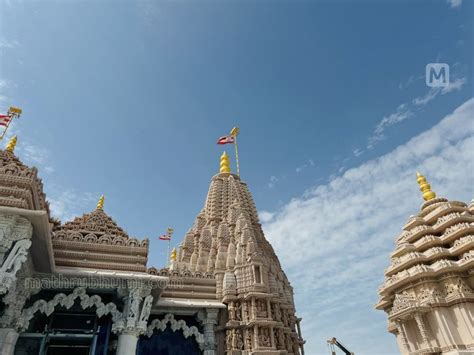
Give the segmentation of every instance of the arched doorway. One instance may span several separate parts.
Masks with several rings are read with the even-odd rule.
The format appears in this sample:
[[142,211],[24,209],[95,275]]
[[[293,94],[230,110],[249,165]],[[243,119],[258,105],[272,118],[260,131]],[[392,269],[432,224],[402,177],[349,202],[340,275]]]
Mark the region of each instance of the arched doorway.
[[137,347],[137,355],[173,355],[178,354],[195,355],[202,354],[201,347],[204,341],[204,337],[201,331],[199,323],[194,316],[181,316],[176,320],[172,314],[167,314],[163,317],[153,319],[148,327],[146,334],[140,337]]
[[178,354],[195,355],[202,354],[199,346],[194,337],[185,338],[182,330],[173,331],[169,326],[163,331],[156,329],[151,337],[145,335],[140,338],[137,349],[137,355],[174,355]]

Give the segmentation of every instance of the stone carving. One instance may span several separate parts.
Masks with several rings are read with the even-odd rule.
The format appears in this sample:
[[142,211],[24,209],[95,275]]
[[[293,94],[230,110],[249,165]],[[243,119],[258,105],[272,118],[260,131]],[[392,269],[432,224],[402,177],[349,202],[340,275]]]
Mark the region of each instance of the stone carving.
[[235,302],[231,301],[228,307],[229,320],[235,320],[236,315],[235,312],[235,308],[234,303]]
[[242,350],[244,345],[242,337],[242,333],[240,329],[236,329],[235,331],[234,340],[235,345],[235,349],[240,350]]
[[145,299],[143,304],[141,313],[138,322],[138,328],[145,330],[147,326],[148,319],[151,311],[153,299],[153,295],[148,295]]
[[245,346],[247,350],[252,350],[253,348],[252,334],[249,328],[246,332],[246,335]]
[[80,287],[73,290],[71,294],[67,295],[63,293],[56,294],[52,300],[48,301],[42,299],[35,302],[31,307],[24,309],[16,325],[16,328],[23,331],[28,328],[29,322],[33,318],[34,314],[38,312],[46,314],[48,316],[53,313],[56,306],[60,305],[68,309],[72,307],[75,300],[79,298],[81,300],[80,305],[84,309],[94,306],[96,307],[96,314],[100,317],[108,314],[112,314],[112,319],[114,323],[112,330],[117,330],[117,326],[121,327],[120,324],[114,324],[120,322],[122,314],[117,309],[115,304],[111,302],[105,305],[101,300],[100,296],[96,295],[90,296],[86,294],[85,288]]
[[229,351],[233,350],[232,347],[233,334],[234,330],[232,329],[230,329],[226,331],[226,350]]
[[268,315],[267,308],[267,304],[265,300],[257,300],[256,304],[257,312],[257,316],[261,318],[266,318]]
[[[260,329],[259,327],[259,338],[258,336],[259,341],[259,345],[265,347],[271,347],[271,340],[269,330],[270,329],[265,327],[261,327]],[[288,348],[291,349],[291,347]]]
[[23,239],[16,242],[3,264],[0,268],[0,294],[6,293],[10,288],[12,284],[16,279],[16,274],[20,269],[23,264],[27,259],[28,251],[31,245],[31,240],[27,239]]
[[277,321],[281,321],[281,317],[282,318],[279,304],[275,303],[273,305],[274,315],[274,319]]
[[406,292],[401,293],[403,294],[396,294],[393,303],[392,313],[397,313],[407,309],[411,307],[416,307],[417,305],[417,301],[415,297],[411,295]]
[[169,323],[172,331],[182,330],[185,338],[192,336],[194,336],[196,341],[201,348],[204,343],[204,335],[199,332],[198,328],[194,326],[188,327],[184,320],[175,320],[173,314],[167,313],[163,319],[154,319],[147,328],[146,333],[148,337],[152,336],[155,329],[160,331],[164,331]]
[[237,320],[240,321],[242,320],[242,308],[241,303],[237,301],[236,303],[235,314]]

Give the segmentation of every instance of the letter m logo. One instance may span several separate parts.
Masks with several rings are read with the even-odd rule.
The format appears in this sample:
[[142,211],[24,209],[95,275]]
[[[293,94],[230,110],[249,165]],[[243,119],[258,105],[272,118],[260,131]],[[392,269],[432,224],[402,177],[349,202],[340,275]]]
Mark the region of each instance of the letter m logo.
[[430,63],[426,65],[426,85],[430,87],[445,87],[449,85],[449,65],[445,63]]

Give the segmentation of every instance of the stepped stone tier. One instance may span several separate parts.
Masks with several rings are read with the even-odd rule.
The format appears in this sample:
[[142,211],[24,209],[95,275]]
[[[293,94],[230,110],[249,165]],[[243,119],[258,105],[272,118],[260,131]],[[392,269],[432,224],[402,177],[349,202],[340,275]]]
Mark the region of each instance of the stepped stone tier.
[[395,335],[402,354],[474,354],[474,200],[468,205],[462,202],[450,201],[445,198],[437,198],[424,176],[418,173],[417,179],[425,201],[418,215],[410,217],[402,232],[396,239],[396,249],[391,255],[391,264],[385,271],[385,281],[379,289],[380,299],[375,308],[386,311],[388,317],[388,330]]
[[168,266],[159,269],[147,266],[149,240],[132,238],[104,210],[104,196],[100,198],[95,210],[65,223],[51,218],[42,183],[36,169],[24,165],[15,155],[14,151],[17,140],[15,136],[0,155],[0,355],[16,355],[77,352],[92,354],[142,355],[159,353],[212,355],[303,354],[303,343],[299,328],[300,319],[296,317],[292,289],[271,246],[263,235],[254,203],[245,183],[230,171],[229,157],[225,154],[221,157],[221,172],[213,177],[205,205],[180,247],[172,252]]

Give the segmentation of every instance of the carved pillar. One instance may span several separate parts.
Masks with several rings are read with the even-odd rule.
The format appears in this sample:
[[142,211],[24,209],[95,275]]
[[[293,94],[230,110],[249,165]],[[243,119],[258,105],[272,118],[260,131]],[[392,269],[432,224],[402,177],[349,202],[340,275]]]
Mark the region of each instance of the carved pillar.
[[13,355],[16,343],[19,335],[19,331],[17,328],[17,324],[21,317],[21,314],[27,299],[33,294],[39,292],[39,288],[35,287],[37,285],[31,284],[27,289],[25,286],[25,279],[17,279],[10,289],[9,293],[2,299],[6,306],[3,313],[2,317],[0,317],[0,355]]
[[206,312],[202,311],[198,313],[198,318],[203,325],[204,339],[204,349],[203,355],[216,355],[216,347],[215,332],[214,328],[217,323],[218,315],[219,310],[215,309],[207,309]]
[[430,346],[427,334],[427,331],[421,314],[419,313],[415,313],[414,317],[418,326],[423,342],[427,348],[428,347]]
[[14,353],[15,347],[19,334],[15,329],[11,328],[0,328],[0,355],[13,355]]
[[138,340],[139,333],[135,331],[124,331],[119,335],[118,339],[118,343],[117,348],[116,355],[131,355],[136,353],[136,348]]
[[[116,355],[131,355],[136,353],[136,348],[139,336],[144,333],[147,327],[148,318],[150,314],[152,305],[153,298],[150,294],[150,289],[146,287],[138,287],[136,288],[130,289],[128,294],[124,299],[125,304],[123,316],[123,328],[119,330],[118,342]],[[141,305],[143,297],[145,297],[142,304]]]
[[256,301],[255,297],[252,297],[251,300],[251,309],[250,316],[253,320],[257,318]]
[[405,332],[401,321],[396,321],[396,327],[399,335],[400,335],[404,349],[408,354],[410,352],[410,348]]
[[271,347],[276,349],[277,348],[276,344],[276,340],[274,334],[274,330],[273,326],[270,326],[270,333]]
[[273,318],[271,304],[270,299],[267,299],[267,306],[266,304],[267,308],[267,318]]

